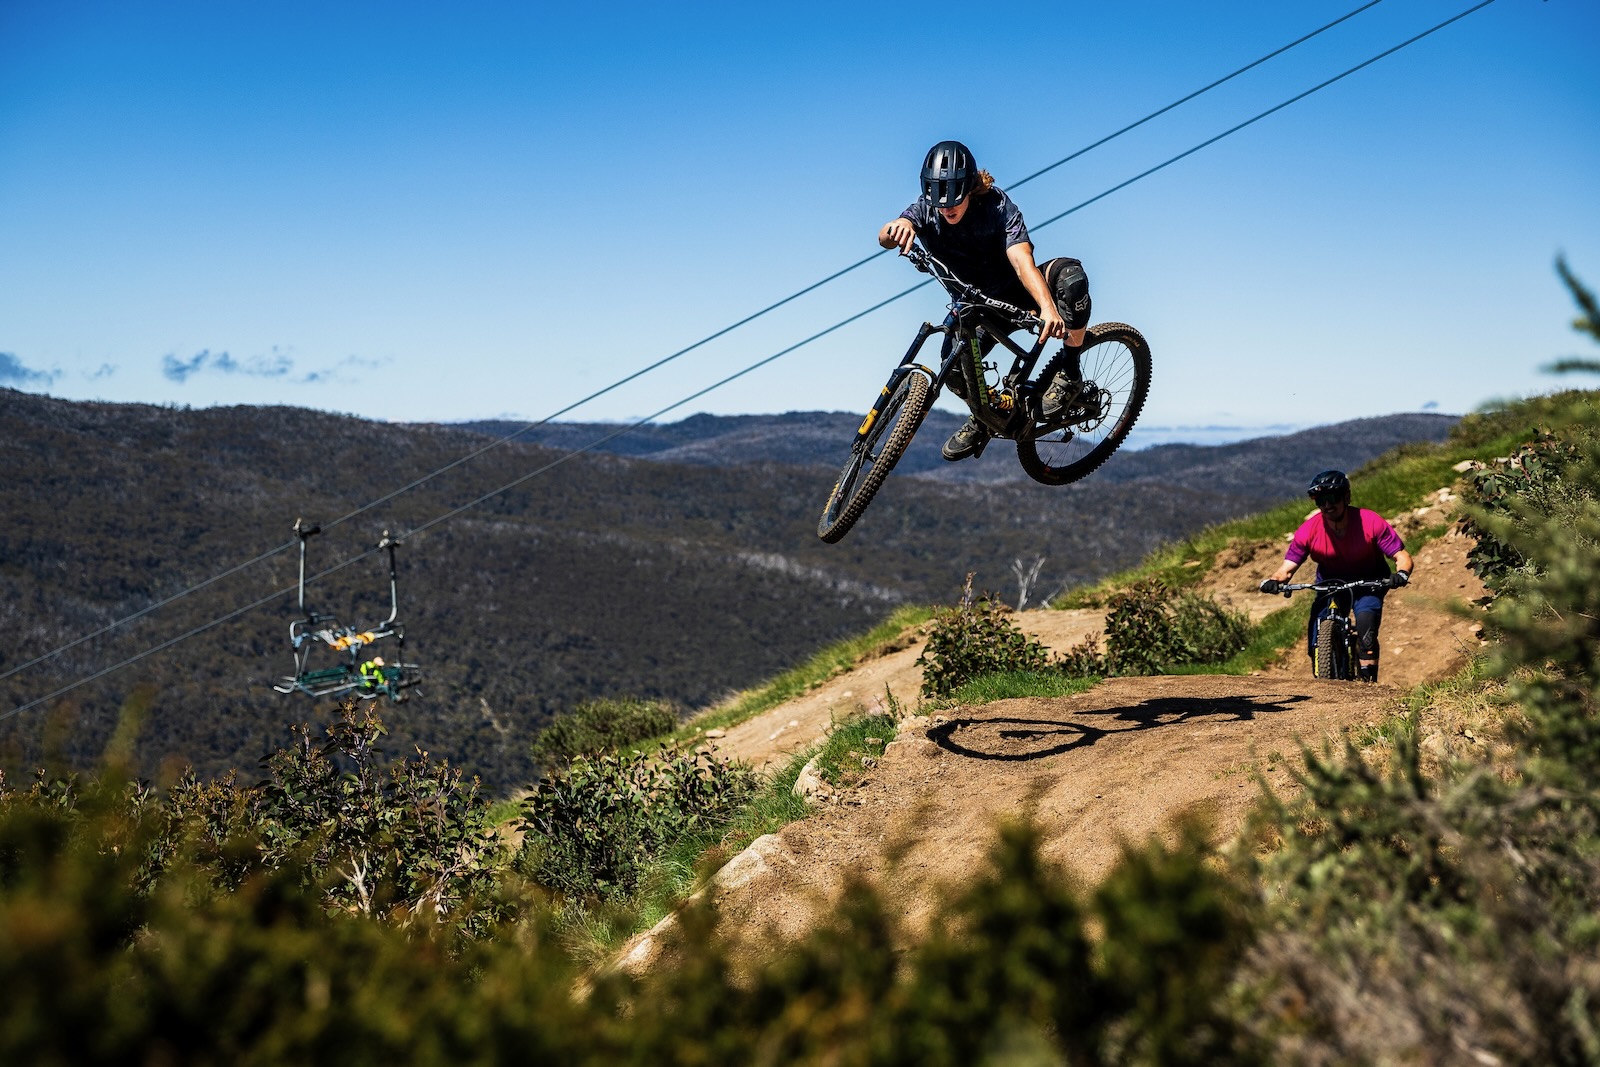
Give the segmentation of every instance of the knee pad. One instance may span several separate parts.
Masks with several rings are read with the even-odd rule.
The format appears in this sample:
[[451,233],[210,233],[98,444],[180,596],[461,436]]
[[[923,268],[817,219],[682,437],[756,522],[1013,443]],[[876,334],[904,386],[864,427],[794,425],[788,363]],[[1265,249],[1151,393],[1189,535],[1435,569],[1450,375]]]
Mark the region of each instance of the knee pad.
[[1058,310],[1070,329],[1081,329],[1087,326],[1091,317],[1092,305],[1086,275],[1079,260],[1063,257],[1049,261],[1045,266],[1044,272],[1047,285],[1051,292]]
[[1357,649],[1360,656],[1367,658],[1376,658],[1379,653],[1378,631],[1379,617],[1376,612],[1358,612],[1355,616],[1357,635]]

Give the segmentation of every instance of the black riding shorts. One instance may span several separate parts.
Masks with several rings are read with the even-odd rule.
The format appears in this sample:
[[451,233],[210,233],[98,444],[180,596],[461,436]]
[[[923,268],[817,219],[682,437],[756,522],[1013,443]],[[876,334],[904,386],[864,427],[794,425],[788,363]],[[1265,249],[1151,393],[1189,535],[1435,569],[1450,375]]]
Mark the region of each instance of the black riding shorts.
[[1040,267],[1047,285],[1052,294],[1057,308],[1070,330],[1084,329],[1089,324],[1092,307],[1087,278],[1081,262],[1073,258],[1059,257],[1048,261]]

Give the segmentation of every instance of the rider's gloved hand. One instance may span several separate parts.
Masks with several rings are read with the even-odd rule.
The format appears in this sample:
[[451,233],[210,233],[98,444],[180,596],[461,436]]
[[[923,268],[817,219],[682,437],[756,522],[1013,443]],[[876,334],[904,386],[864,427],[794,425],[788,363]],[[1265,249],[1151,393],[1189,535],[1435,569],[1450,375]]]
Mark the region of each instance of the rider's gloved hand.
[[1398,570],[1389,578],[1389,584],[1391,588],[1399,588],[1408,584],[1410,579],[1410,573],[1404,570]]
[[1261,581],[1259,591],[1265,594],[1274,595],[1282,592],[1283,582],[1271,578]]

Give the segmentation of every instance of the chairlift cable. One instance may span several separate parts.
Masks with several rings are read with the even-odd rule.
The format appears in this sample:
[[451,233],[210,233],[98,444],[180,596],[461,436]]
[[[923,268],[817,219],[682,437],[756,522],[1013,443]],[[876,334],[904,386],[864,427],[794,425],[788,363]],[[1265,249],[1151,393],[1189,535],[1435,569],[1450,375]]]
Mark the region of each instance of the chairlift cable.
[[[435,478],[615,390],[887,254],[887,249],[871,254],[811,284],[552,413],[459,458],[323,525],[327,530],[418,487]],[[1014,182],[1006,184],[1006,188],[1016,188],[1103,145],[1311,39],[1383,1],[1371,0],[1317,29],[1266,54],[1227,75],[1066,156]],[[289,541],[140,609],[0,673],[0,681],[46,661],[294,547],[296,542]]]
[[[581,448],[567,453],[511,482],[440,515],[413,529],[407,536],[422,532],[513,488],[579,455],[584,454],[617,437],[707,394],[788,354],[931,284],[929,279],[901,291],[816,333],[693,393],[649,416],[621,427]],[[1031,229],[1041,229],[1229,136],[1282,109],[1398,51],[1495,2],[1495,0],[1481,0],[1481,2],[1436,25],[1259,114],[1105,191],[1053,216]],[[58,697],[84,684],[96,680],[242,615],[294,590],[290,587],[276,592],[117,663],[1,714],[0,722]],[[310,582],[325,577],[367,557],[378,549],[370,549],[314,575]],[[497,442],[503,443],[524,432],[535,423]],[[365,509],[359,509],[343,518],[347,519]],[[480,454],[495,445],[490,445],[474,454]],[[1,680],[21,667],[0,676]],[[39,658],[47,659],[55,652]],[[283,547],[293,547],[293,542]]]
[[1481,2],[1390,48],[1272,107],[1185,151],[1118,184],[1083,202],[1040,223],[1035,229],[1042,228],[1167,167],[1341,80],[1495,2],[1495,0],[1481,0]]

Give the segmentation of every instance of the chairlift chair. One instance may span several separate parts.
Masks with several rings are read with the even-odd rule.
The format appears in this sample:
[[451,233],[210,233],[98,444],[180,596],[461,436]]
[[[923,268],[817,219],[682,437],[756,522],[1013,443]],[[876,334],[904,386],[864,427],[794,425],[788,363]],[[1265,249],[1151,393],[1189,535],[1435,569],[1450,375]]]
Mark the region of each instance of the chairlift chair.
[[[321,527],[298,518],[293,528],[300,542],[298,607],[302,617],[289,623],[295,674],[281,679],[273,688],[282,694],[302,693],[314,697],[332,696],[350,692],[366,700],[386,696],[397,704],[405,698],[405,691],[421,683],[420,665],[404,661],[404,626],[398,619],[397,571],[395,553],[401,543],[386,530],[376,547],[388,551],[391,610],[386,620],[364,630],[340,624],[336,616],[306,607],[305,590],[307,541],[321,531]],[[312,650],[324,647],[331,649],[338,657],[333,665],[311,669]],[[393,640],[395,651],[392,660],[363,651]],[[380,664],[363,672],[362,663],[370,664],[376,659]]]

